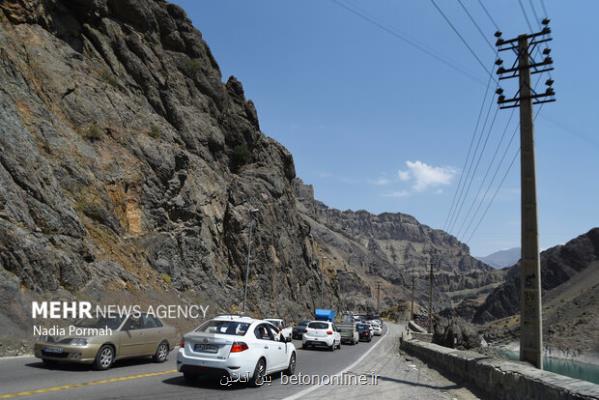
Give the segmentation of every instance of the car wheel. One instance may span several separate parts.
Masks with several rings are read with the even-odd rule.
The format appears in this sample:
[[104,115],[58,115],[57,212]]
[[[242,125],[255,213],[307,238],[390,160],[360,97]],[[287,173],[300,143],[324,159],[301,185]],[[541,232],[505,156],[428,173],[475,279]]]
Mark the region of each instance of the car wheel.
[[295,352],[293,352],[290,358],[289,364],[287,369],[283,372],[284,374],[289,376],[294,375],[296,367],[296,356]]
[[188,383],[195,383],[196,379],[197,381],[198,376],[197,374],[186,371],[184,373],[183,371],[183,376],[184,380]]
[[250,381],[249,380],[249,385],[253,387],[258,387],[262,385],[264,381],[264,377],[266,376],[266,362],[262,357],[257,363],[255,368],[254,373]]
[[334,341],[333,343],[330,347],[329,345],[329,351],[334,351],[336,347]]
[[109,345],[105,345],[100,348],[97,354],[93,365],[95,370],[104,370],[109,369],[113,362],[114,362],[115,354],[113,347]]
[[338,349],[340,350],[341,348],[341,344],[342,346],[341,342],[341,340],[338,345]]
[[168,357],[169,351],[169,347],[167,342],[165,341],[164,341],[159,344],[155,353],[153,357],[153,360],[158,363],[162,363],[166,361]]

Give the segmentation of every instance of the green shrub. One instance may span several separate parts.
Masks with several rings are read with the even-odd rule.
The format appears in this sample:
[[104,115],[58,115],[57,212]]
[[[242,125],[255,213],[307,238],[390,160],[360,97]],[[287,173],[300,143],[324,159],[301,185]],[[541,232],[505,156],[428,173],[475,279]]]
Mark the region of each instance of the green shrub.
[[186,59],[182,62],[181,67],[182,71],[188,76],[192,78],[196,76],[201,70],[202,64],[200,60],[198,59]]
[[163,273],[162,275],[161,273],[161,278],[165,283],[170,284],[172,283],[172,278],[169,274],[165,273]]
[[246,164],[250,161],[251,157],[251,152],[246,144],[241,144],[234,147],[231,158],[232,167],[231,167],[233,171],[238,171],[240,167]]
[[148,133],[149,136],[155,139],[157,139],[161,136],[161,132],[159,127],[156,125],[152,124],[152,125]]
[[84,138],[88,140],[93,142],[96,141],[101,140],[103,136],[103,131],[96,123],[92,123],[88,128],[84,130],[83,135]]
[[105,69],[101,71],[100,75],[100,79],[104,82],[116,88],[120,87],[119,86],[118,80],[112,72],[112,71]]

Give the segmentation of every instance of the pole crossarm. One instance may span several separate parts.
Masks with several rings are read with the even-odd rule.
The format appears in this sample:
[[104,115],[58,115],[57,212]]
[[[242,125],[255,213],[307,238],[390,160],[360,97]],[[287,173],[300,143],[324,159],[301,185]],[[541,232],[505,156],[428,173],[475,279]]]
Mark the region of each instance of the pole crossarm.
[[[549,19],[543,20],[544,29],[531,34],[524,34],[514,38],[506,40],[501,37],[502,33],[498,31],[495,35],[497,38],[496,44],[498,52],[507,51],[513,51],[516,57],[512,64],[508,69],[503,66],[504,61],[500,58],[496,59],[497,73],[499,81],[517,78],[519,79],[523,73],[530,75],[548,72],[553,70],[553,60],[550,55],[551,49],[547,47],[538,53],[543,55],[543,60],[536,60],[534,55],[538,45],[549,42],[553,39],[550,37],[551,31],[549,25]],[[545,82],[547,87],[544,92],[537,92],[531,87],[527,87],[527,95],[523,97],[521,88],[513,97],[508,98],[503,94],[504,90],[499,86],[496,91],[498,97],[497,102],[501,109],[505,109],[519,107],[522,100],[533,100],[533,104],[539,104],[555,101],[555,91],[552,86],[554,81],[550,78]],[[521,45],[525,40],[527,45],[523,47]]]

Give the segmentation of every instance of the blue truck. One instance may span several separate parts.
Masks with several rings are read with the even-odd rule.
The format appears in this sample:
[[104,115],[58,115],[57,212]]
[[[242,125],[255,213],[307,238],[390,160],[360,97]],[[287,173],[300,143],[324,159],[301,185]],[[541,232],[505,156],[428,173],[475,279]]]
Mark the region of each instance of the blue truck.
[[316,320],[334,322],[336,315],[336,311],[328,309],[322,309],[316,308],[314,314]]

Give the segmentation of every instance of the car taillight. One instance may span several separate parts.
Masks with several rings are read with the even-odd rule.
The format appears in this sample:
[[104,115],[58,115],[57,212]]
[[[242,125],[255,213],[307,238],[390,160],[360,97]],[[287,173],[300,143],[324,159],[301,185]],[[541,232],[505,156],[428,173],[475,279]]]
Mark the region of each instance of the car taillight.
[[327,335],[332,335],[333,333],[333,331],[331,330],[327,330],[326,334],[327,332]]
[[179,344],[180,348],[184,348],[185,346],[185,339],[183,338],[182,337]]
[[231,348],[231,353],[243,352],[249,348],[247,344],[243,342],[234,342]]

